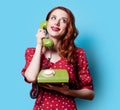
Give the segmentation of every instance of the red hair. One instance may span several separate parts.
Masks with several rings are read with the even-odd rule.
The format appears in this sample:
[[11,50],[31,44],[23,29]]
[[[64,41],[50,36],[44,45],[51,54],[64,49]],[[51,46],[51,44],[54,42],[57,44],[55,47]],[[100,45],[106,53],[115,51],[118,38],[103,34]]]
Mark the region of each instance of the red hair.
[[46,18],[46,20],[48,20],[51,14],[54,10],[59,9],[65,11],[68,15],[68,24],[66,34],[62,37],[61,41],[61,45],[59,47],[59,53],[61,57],[65,58],[70,62],[74,62],[74,53],[76,49],[76,47],[74,43],[74,41],[78,34],[78,31],[75,25],[75,19],[73,13],[68,9],[64,7],[60,6],[53,8],[48,14]]

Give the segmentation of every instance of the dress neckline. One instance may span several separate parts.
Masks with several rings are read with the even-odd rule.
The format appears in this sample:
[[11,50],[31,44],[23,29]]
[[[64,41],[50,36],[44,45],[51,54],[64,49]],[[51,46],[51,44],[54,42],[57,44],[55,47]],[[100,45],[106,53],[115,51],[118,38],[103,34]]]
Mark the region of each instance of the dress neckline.
[[[55,64],[61,61],[62,60],[64,59],[62,58],[61,58],[55,62],[53,62],[50,60],[49,62],[53,64]],[[42,54],[44,58],[48,61],[50,59],[48,58],[43,54]]]

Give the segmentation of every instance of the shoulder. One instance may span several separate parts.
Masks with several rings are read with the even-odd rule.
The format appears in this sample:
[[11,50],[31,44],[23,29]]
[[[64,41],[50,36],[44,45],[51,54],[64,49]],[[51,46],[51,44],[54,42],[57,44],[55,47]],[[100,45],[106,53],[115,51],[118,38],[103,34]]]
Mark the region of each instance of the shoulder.
[[25,53],[28,54],[34,54],[35,52],[35,48],[34,47],[31,47],[27,48]]
[[75,59],[79,60],[80,59],[86,59],[86,53],[84,49],[82,48],[76,48],[75,53],[74,55]]
[[27,48],[25,51],[25,55],[26,59],[31,59],[33,56],[35,52],[35,48],[31,47]]
[[85,54],[85,50],[82,48],[76,48],[75,54]]

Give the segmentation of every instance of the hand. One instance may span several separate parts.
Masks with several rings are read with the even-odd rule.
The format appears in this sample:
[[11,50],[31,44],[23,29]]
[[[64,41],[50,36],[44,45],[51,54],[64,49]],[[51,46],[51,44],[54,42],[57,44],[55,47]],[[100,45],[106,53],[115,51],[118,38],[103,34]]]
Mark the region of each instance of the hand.
[[41,29],[38,29],[38,31],[36,35],[37,44],[43,45],[42,44],[42,39],[46,37],[46,35],[45,30]]
[[62,83],[61,86],[55,86],[51,84],[43,84],[39,86],[47,89],[56,91],[61,93],[65,95],[69,95],[69,90],[70,92],[69,86],[66,84]]

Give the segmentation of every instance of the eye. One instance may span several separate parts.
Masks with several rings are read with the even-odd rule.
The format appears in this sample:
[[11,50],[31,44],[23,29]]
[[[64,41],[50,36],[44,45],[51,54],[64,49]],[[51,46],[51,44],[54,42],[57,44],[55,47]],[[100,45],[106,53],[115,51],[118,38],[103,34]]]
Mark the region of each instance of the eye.
[[51,20],[55,20],[56,18],[57,17],[53,16],[52,15]]
[[63,23],[67,23],[67,19],[66,18],[62,18],[60,21]]

